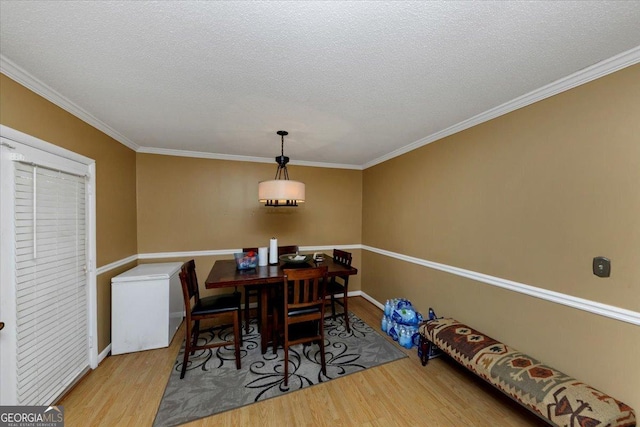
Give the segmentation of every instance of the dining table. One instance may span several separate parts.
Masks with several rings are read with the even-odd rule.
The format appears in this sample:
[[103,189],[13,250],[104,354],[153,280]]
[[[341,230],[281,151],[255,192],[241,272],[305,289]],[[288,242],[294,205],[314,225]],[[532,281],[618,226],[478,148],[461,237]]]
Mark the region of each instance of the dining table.
[[309,268],[323,266],[328,266],[328,277],[356,275],[358,270],[354,267],[338,263],[330,256],[322,254],[322,261],[311,260],[306,263],[291,264],[281,261],[277,264],[264,266],[258,266],[254,268],[243,270],[238,269],[235,259],[224,259],[215,261],[205,282],[205,288],[210,289],[233,287],[241,287],[251,285],[258,285],[261,301],[260,305],[261,309],[260,316],[262,326],[260,329],[262,354],[265,354],[271,338],[271,332],[268,320],[269,303],[268,298],[271,289],[283,285],[285,277],[284,270],[288,268]]

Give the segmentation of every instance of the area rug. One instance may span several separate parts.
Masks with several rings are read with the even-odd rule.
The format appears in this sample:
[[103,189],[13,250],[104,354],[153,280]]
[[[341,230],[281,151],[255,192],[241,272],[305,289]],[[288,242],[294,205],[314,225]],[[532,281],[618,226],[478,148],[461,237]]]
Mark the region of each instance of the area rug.
[[[289,386],[284,386],[283,362],[285,357],[281,347],[274,356],[271,346],[265,355],[261,354],[260,338],[256,325],[252,323],[249,333],[243,336],[242,359],[242,369],[236,370],[232,345],[200,351],[191,356],[184,380],[179,378],[184,353],[184,343],[170,376],[154,422],[154,427],[174,426],[284,394],[403,358],[407,356],[398,346],[390,342],[352,313],[349,313],[351,331],[347,333],[343,317],[325,320],[325,336],[326,376],[321,373],[319,346],[315,344],[304,346],[300,344],[289,349]],[[200,334],[199,342],[223,339],[233,336],[232,327],[211,328]]]

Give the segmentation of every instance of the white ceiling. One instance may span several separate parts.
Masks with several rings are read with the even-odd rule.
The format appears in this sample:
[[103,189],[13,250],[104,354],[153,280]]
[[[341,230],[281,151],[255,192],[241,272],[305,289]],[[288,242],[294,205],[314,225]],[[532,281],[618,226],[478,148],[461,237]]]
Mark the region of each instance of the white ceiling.
[[78,1],[0,1],[0,67],[5,74],[36,90],[127,145],[142,152],[171,153],[214,157],[241,156],[272,162],[280,152],[279,129],[288,130],[284,152],[296,163],[362,168],[582,82],[579,74],[604,62],[617,68],[640,62],[640,1],[560,1],[304,2]]

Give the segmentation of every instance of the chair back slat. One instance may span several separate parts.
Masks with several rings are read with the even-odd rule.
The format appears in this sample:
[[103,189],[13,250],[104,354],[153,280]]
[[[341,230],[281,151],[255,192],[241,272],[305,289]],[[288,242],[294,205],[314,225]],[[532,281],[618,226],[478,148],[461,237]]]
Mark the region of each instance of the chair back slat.
[[[348,252],[336,249],[333,249],[333,257],[335,262],[347,266],[351,266],[352,262],[352,254]],[[331,278],[334,283],[339,278],[343,283],[344,287],[348,286],[349,275],[345,276],[335,276]]]
[[300,282],[299,280],[295,280],[293,281],[292,282],[292,286],[290,287],[293,294],[289,300],[290,304],[296,304],[300,302],[302,298],[301,297]]
[[284,269],[285,281],[288,285],[288,292],[286,292],[285,304],[289,309],[294,308],[302,308],[323,303],[326,289],[327,266],[320,266],[322,267],[298,269]]
[[352,260],[352,254],[348,252],[336,249],[334,249],[333,252],[333,257],[334,261],[340,264],[348,266],[351,266]]
[[310,298],[312,300],[318,300],[319,291],[318,280],[319,279],[312,279],[314,280],[308,282],[308,287],[311,287],[308,290],[311,295]]

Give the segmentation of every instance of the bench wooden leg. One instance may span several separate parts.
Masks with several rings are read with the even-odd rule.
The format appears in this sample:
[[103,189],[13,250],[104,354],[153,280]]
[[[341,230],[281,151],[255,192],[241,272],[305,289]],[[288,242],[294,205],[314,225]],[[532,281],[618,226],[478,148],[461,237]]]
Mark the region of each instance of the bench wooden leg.
[[425,338],[421,335],[420,337],[419,344],[421,352],[421,362],[424,367],[428,362],[431,349],[432,343]]

